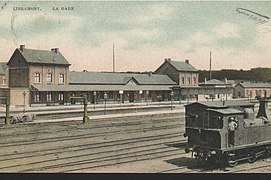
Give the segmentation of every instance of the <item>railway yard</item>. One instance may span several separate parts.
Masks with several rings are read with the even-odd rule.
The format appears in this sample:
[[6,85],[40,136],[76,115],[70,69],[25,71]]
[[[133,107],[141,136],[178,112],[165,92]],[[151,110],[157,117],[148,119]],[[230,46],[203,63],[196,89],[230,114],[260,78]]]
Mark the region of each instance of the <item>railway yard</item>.
[[185,154],[184,149],[187,139],[183,137],[184,129],[184,114],[179,107],[173,110],[169,108],[160,109],[145,112],[129,113],[113,116],[113,114],[99,115],[92,116],[90,120],[84,124],[71,112],[68,116],[70,120],[64,121],[59,121],[63,118],[67,118],[67,115],[62,117],[58,116],[56,120],[46,123],[51,118],[40,117],[32,123],[1,126],[0,138],[0,172],[33,173],[130,173],[268,173],[271,169],[271,159],[260,159],[252,164],[245,162],[239,164],[233,168],[228,167],[224,168],[199,163],[197,160],[191,158],[191,154]]

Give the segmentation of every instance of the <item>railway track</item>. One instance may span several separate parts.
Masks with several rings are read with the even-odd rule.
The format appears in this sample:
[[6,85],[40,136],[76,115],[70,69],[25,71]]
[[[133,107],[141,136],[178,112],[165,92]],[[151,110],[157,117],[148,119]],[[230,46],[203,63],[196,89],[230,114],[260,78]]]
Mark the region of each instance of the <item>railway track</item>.
[[[172,114],[166,115],[149,116],[94,120],[86,124],[79,122],[70,122],[18,125],[1,128],[0,151],[0,172],[15,172],[28,173],[43,172],[47,173],[56,172],[64,173],[77,172],[111,172],[110,169],[121,169],[126,167],[128,172],[142,172],[143,168],[137,166],[145,166],[149,168],[147,172],[170,173],[234,173],[257,172],[269,172],[271,163],[266,160],[260,160],[252,164],[244,162],[233,168],[222,169],[214,166],[207,166],[196,160],[191,158],[191,154],[185,154],[184,149],[187,140],[183,137],[184,127],[184,123],[183,114]],[[151,162],[159,162],[152,167],[147,164]]]
[[[24,135],[29,134],[34,135],[38,133],[50,133],[54,131],[47,128],[48,125],[45,123],[40,123],[39,126],[39,130],[38,132],[34,132],[30,131],[35,124],[16,124],[11,126],[3,127],[0,128],[1,130],[0,137],[10,137],[18,135],[20,135],[22,132]],[[76,129],[85,129],[85,128],[89,129],[89,127],[82,125],[81,127],[82,122],[75,121],[75,122],[72,121],[68,122],[58,122],[50,123],[59,126],[58,128],[58,132],[62,132],[67,131],[67,130],[66,126],[78,128]],[[113,119],[104,119],[92,120],[87,123],[90,124],[95,124],[97,125],[91,127],[91,128],[95,128],[99,126],[104,126],[104,125],[100,123],[105,123],[106,126],[115,125],[117,125],[117,123],[121,123],[123,118],[117,118]],[[169,117],[154,117],[150,120],[153,121],[166,121],[175,120],[173,119],[180,121],[181,117],[180,114]],[[145,122],[145,120],[140,119],[137,117],[130,117],[128,122],[126,122],[127,126],[129,126],[129,124],[133,124]],[[185,122],[181,121],[182,125],[185,124],[183,123]],[[14,132],[15,128],[17,130]],[[24,126],[24,128],[21,127]],[[43,129],[45,128],[46,130]]]
[[[91,124],[84,125],[75,123],[41,125],[41,128],[34,130],[39,125],[22,126],[6,130],[0,134],[8,135],[9,139],[0,141],[1,148],[0,163],[0,171],[5,172],[70,172],[91,171],[94,169],[101,168],[153,159],[160,159],[175,156],[183,153],[183,149],[170,146],[167,144],[174,143],[180,143],[184,145],[186,141],[182,136],[182,132],[183,122],[179,116],[168,117],[164,116],[160,117],[158,116],[151,118],[144,117],[139,118],[118,119],[102,121],[92,121]],[[17,134],[8,134],[16,131],[19,127]],[[46,138],[47,135],[55,131],[55,133]],[[54,129],[47,128],[55,125]],[[30,137],[37,135],[34,139]],[[21,149],[16,152],[14,149]],[[27,128],[27,132],[23,133]]]
[[[39,164],[42,168],[45,168],[45,164],[51,163],[55,167],[60,168],[58,167],[63,166],[63,162],[65,162],[64,165],[72,163],[81,162],[77,160],[86,161],[86,157],[91,157],[91,161],[96,160],[95,162],[103,161],[104,157],[111,157],[107,155],[113,152],[113,157],[120,156],[124,156],[130,153],[133,154],[138,149],[146,149],[143,151],[149,151],[161,148],[161,145],[164,149],[164,142],[159,142],[161,141],[161,137],[151,139],[151,138],[146,139],[142,139],[140,145],[134,141],[122,141],[104,145],[100,143],[96,145],[92,145],[80,147],[76,146],[76,149],[74,150],[70,148],[63,151],[62,149],[56,149],[49,152],[45,151],[40,153],[36,152],[36,155],[31,153],[32,156],[24,156],[26,155],[14,158],[8,160],[12,161],[19,158],[20,161],[26,159],[30,157],[42,157],[34,161],[17,165],[0,167],[0,170],[5,170],[5,169],[18,167],[25,168],[28,166],[37,165]],[[56,158],[53,156],[49,156],[52,155],[62,153],[68,153],[73,152],[73,156],[67,156]],[[163,140],[170,140],[177,137],[176,136],[165,136]],[[45,156],[51,157],[44,160],[41,158]],[[99,151],[95,153],[90,152],[97,149]],[[0,162],[4,164],[7,160],[1,160]],[[111,148],[111,150],[102,150],[105,148]],[[25,170],[26,171],[32,170],[32,168]],[[67,163],[68,159],[72,162]],[[113,146],[119,146],[117,148]],[[176,142],[175,140],[171,142]],[[152,141],[151,143],[148,141]],[[183,139],[183,143],[185,143],[184,141]],[[99,158],[96,156],[100,156]]]
[[[161,130],[171,128],[173,129],[180,128],[176,125],[180,125],[178,121],[176,120],[177,121],[167,122],[162,122],[164,121],[159,122],[153,126],[152,125],[148,127],[147,128],[148,123],[144,123],[140,125],[146,127],[141,127],[137,128],[138,124],[124,124],[122,125],[118,124],[112,125],[96,126],[91,126],[88,128],[84,128],[84,131],[80,131],[80,132],[74,135],[69,135],[69,133],[64,133],[64,134],[57,132],[59,133],[55,136],[51,137],[43,137],[45,136],[37,137],[29,141],[25,135],[20,133],[21,137],[14,137],[15,140],[7,139],[0,142],[0,145],[2,148],[12,146],[18,146],[32,144],[38,145],[36,144],[41,143],[49,143],[53,142],[69,140],[73,140],[85,138],[99,137],[109,133],[110,134],[118,133],[123,134],[130,132],[139,132],[144,131],[146,134],[148,131]],[[113,130],[113,132],[108,131],[110,132],[99,131],[99,129],[105,128],[109,128],[107,127],[115,128],[113,127],[121,128],[125,128],[121,131],[117,130]],[[92,131],[96,130],[99,132],[94,132],[92,133],[85,130],[92,130]],[[40,132],[36,132],[37,135]],[[132,127],[137,127],[135,128],[130,128]],[[129,128],[125,127],[129,126]]]
[[[179,114],[169,116],[139,117],[94,120],[87,124],[83,124],[80,122],[72,122],[32,125],[17,125],[6,128],[1,128],[1,136],[7,138],[0,141],[1,148],[0,153],[0,172],[19,172],[23,173],[30,172],[58,172],[62,173],[77,172],[102,172],[110,170],[113,167],[125,167],[126,165],[156,161],[165,162],[172,165],[152,172],[167,173],[227,173],[264,172],[270,167],[270,162],[264,161],[257,162],[255,164],[242,163],[234,168],[227,168],[224,170],[214,166],[205,167],[195,159],[191,159],[189,154],[185,154],[183,149],[186,143],[186,139],[182,136],[184,129],[184,123]],[[169,159],[181,159],[181,163],[169,163]]]

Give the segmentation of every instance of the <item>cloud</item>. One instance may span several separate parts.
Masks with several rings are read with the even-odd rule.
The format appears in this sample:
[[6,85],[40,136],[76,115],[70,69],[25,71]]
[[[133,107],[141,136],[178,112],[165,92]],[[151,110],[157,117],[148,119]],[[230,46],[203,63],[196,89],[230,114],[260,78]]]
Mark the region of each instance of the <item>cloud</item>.
[[40,13],[35,15],[31,14],[17,14],[13,15],[13,19],[11,22],[11,27],[9,30],[11,33],[12,41],[17,47],[21,42],[26,43],[32,41],[29,39],[33,39],[40,44],[44,44],[44,41],[51,42],[59,42],[65,39],[69,39],[73,41],[72,39],[76,33],[78,27],[82,26],[83,22],[82,18],[74,15],[64,16],[65,15],[59,16],[55,16],[54,13]]
[[237,25],[229,22],[225,22],[220,25],[214,28],[213,32],[217,35],[218,38],[236,38],[240,37],[240,27]]
[[122,17],[118,19],[117,20],[118,23],[125,24],[143,24],[150,23],[155,21],[159,21],[168,20],[172,18],[174,14],[175,9],[173,7],[167,6],[164,4],[154,4],[156,5],[148,6],[140,10],[141,13],[139,13],[127,16],[128,17]]

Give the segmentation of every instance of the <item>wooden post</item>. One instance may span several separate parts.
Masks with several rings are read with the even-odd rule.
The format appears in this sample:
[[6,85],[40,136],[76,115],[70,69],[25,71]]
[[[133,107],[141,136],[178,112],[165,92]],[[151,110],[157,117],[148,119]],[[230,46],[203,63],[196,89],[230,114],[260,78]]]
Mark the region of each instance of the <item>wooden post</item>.
[[86,121],[89,120],[89,118],[87,114],[87,107],[88,101],[87,100],[87,96],[81,97],[76,97],[74,96],[69,98],[72,100],[75,99],[83,99],[84,106],[84,110],[83,123],[84,123],[88,122]]
[[89,120],[89,118],[87,114],[87,107],[88,101],[87,100],[87,96],[85,96],[84,101],[84,112],[83,123],[86,123],[87,120]]
[[9,97],[5,98],[6,102],[6,113],[5,124],[8,125],[10,124],[10,107],[9,98],[7,98]]

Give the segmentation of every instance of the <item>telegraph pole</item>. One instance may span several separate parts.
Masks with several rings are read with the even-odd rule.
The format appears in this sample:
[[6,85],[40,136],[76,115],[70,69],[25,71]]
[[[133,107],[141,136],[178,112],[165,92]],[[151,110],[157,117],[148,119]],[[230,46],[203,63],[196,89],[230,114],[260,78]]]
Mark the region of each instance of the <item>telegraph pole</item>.
[[211,61],[212,63],[211,58],[211,51],[210,53],[210,68],[209,75],[210,81],[212,79],[211,68]]
[[113,44],[113,72],[115,72],[115,57],[114,46],[114,42]]

